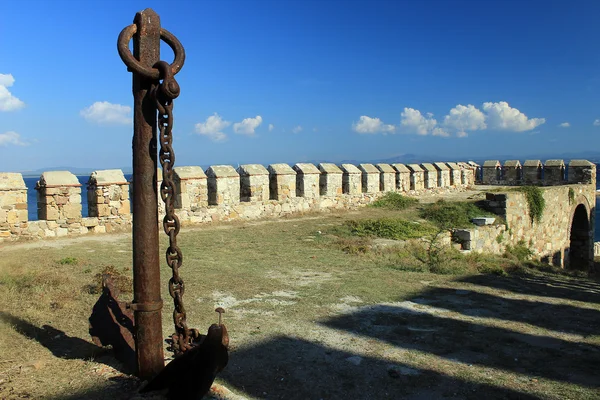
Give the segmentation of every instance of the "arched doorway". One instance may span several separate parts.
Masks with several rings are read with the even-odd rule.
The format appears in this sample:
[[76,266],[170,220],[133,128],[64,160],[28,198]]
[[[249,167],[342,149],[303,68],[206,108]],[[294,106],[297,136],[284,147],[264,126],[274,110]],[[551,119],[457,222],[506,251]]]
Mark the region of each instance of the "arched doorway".
[[567,265],[570,269],[587,270],[590,265],[590,250],[591,246],[590,229],[590,224],[587,211],[583,204],[579,204],[575,210],[571,226],[570,239],[569,259]]

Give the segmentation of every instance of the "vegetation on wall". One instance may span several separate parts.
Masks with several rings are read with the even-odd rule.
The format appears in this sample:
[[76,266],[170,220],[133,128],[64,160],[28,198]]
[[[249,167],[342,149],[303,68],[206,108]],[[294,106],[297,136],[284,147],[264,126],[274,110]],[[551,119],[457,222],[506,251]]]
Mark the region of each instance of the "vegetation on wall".
[[542,190],[536,186],[523,186],[516,189],[516,190],[525,194],[532,224],[534,222],[540,223],[545,207],[545,201]]
[[568,193],[569,203],[572,204],[575,202],[575,194],[573,188],[569,188],[568,191]]
[[472,202],[454,202],[446,201],[442,199],[434,203],[425,205],[420,211],[420,216],[425,219],[431,222],[441,229],[445,230],[455,228],[467,228],[472,227],[472,218],[479,217],[488,216],[490,213],[482,209]]

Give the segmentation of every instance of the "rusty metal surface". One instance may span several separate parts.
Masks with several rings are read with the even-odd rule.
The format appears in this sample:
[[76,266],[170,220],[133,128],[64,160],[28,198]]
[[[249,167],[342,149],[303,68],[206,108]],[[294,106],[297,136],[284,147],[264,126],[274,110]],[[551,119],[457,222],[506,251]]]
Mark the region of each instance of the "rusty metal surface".
[[117,359],[123,363],[128,371],[135,372],[136,366],[134,331],[134,319],[132,311],[128,309],[126,303],[119,301],[119,291],[114,285],[110,274],[105,274],[102,278],[102,294],[94,306],[89,321],[89,332],[92,337],[92,341],[97,345],[102,347],[111,346]]
[[161,198],[165,204],[165,216],[163,220],[163,228],[169,239],[169,246],[166,252],[166,262],[172,270],[172,276],[169,281],[169,292],[174,302],[173,320],[175,329],[175,333],[171,336],[172,342],[171,349],[178,355],[194,347],[194,340],[199,338],[199,332],[195,329],[188,328],[186,318],[186,312],[183,300],[185,288],[184,282],[179,273],[179,269],[183,262],[183,255],[177,243],[177,235],[180,230],[180,222],[175,212],[175,204],[176,188],[174,178],[174,172],[175,154],[172,146],[173,108],[173,100],[179,96],[180,88],[174,77],[170,64],[160,60],[155,66],[160,72],[161,83],[153,88],[151,96],[155,99],[158,112],[158,120],[160,149],[159,156],[161,165],[163,169],[163,178],[160,190]]
[[[133,270],[134,292],[133,304],[155,305],[155,309],[144,311],[138,307],[134,312],[136,331],[136,347],[137,375],[144,380],[156,375],[164,366],[164,357],[162,343],[162,329],[161,312],[158,305],[161,301],[159,260],[157,182],[157,157],[156,106],[149,93],[155,83],[155,79],[133,72],[134,122],[133,147],[133,177],[132,188],[134,196],[132,200],[133,222]],[[130,59],[135,57],[135,63],[150,69],[160,58],[160,18],[152,9],[146,9],[137,13],[134,20],[137,34],[133,35],[134,45],[134,56],[122,59],[130,69],[134,69]],[[123,31],[119,37],[118,48],[122,49]],[[127,53],[131,56],[126,43]]]
[[176,399],[200,399],[209,391],[218,373],[222,371],[228,363],[229,357],[228,351],[229,341],[228,333],[220,315],[225,312],[222,308],[218,308],[219,318],[219,323],[210,326],[206,335],[202,335],[202,341],[177,357],[166,366],[159,374],[140,390],[140,393],[165,389],[169,389],[169,398]]

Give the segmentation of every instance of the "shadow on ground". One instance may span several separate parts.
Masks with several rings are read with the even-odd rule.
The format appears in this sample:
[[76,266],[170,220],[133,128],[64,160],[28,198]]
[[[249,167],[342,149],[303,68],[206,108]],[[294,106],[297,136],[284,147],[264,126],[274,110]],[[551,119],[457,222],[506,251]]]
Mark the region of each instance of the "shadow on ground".
[[66,359],[81,359],[83,360],[93,358],[97,362],[110,366],[124,373],[132,373],[123,364],[114,358],[112,351],[95,345],[87,341],[77,337],[69,336],[64,332],[49,325],[45,325],[38,327],[24,320],[9,313],[0,311],[0,321],[13,326],[16,331],[24,336],[36,341],[43,346],[50,350],[55,357]]
[[229,385],[254,397],[262,399],[421,399],[459,398],[464,399],[480,399],[484,396],[488,399],[537,399],[537,397],[507,389],[460,380],[431,370],[415,369],[402,364],[392,364],[381,359],[364,357],[358,366],[351,362],[356,354],[337,350],[304,340],[280,336],[253,347],[235,352],[230,359],[230,363],[221,376]]
[[525,275],[519,278],[509,277],[501,277],[493,275],[474,275],[461,279],[459,282],[469,283],[525,295],[531,295],[544,297],[548,297],[592,303],[600,303],[600,283],[590,280],[577,280],[558,275],[551,276],[547,275]]

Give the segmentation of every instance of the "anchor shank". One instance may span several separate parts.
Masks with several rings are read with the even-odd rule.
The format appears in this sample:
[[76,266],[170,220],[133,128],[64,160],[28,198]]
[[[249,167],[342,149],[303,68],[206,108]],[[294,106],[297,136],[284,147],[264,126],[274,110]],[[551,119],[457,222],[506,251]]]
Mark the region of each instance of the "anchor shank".
[[[134,119],[133,152],[133,257],[134,303],[161,303],[160,284],[158,225],[157,168],[157,111],[155,103],[149,94],[152,84],[157,82],[133,72]],[[163,338],[160,307],[134,308],[136,335],[135,341],[138,376],[143,379],[148,379],[156,375],[164,367]],[[137,13],[134,22],[137,26],[137,33],[133,36],[134,44],[133,55],[143,66],[152,67],[160,58],[160,18],[153,10],[147,9]]]

